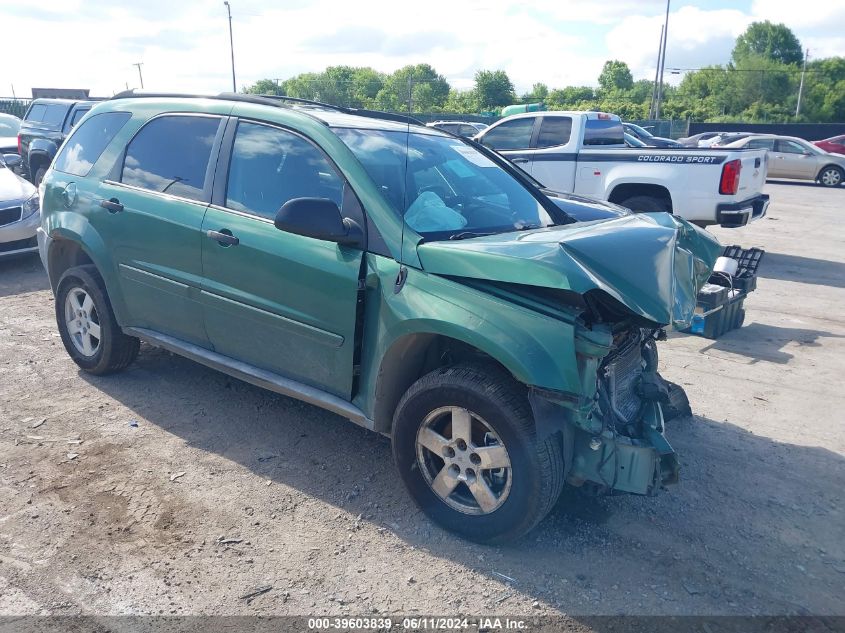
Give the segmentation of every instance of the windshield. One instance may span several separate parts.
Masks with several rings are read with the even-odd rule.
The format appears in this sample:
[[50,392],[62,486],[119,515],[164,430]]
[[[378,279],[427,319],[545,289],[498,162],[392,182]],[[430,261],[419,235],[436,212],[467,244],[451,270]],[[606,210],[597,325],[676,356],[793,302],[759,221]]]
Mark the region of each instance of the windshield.
[[649,138],[653,137],[653,134],[652,134],[644,128],[635,124],[629,123],[627,125],[634,130],[637,135],[642,136]]
[[380,190],[384,198],[397,213],[404,215],[407,225],[429,240],[454,239],[548,226],[556,223],[550,212],[531,191],[503,168],[468,144],[456,138],[415,132],[350,129],[334,129],[337,135],[351,149]]

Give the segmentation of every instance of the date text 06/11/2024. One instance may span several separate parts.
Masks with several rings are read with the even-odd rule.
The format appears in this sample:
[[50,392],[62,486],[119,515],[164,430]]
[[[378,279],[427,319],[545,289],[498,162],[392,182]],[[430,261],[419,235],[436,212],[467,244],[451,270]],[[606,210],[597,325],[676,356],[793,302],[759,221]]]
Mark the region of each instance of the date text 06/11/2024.
[[386,617],[316,617],[308,619],[308,630],[341,630],[384,631],[396,628],[400,630],[418,631],[433,630],[458,630],[473,629],[483,631],[508,630],[523,630],[527,629],[525,620],[515,618],[487,617],[470,618],[462,617],[417,617],[392,618]]

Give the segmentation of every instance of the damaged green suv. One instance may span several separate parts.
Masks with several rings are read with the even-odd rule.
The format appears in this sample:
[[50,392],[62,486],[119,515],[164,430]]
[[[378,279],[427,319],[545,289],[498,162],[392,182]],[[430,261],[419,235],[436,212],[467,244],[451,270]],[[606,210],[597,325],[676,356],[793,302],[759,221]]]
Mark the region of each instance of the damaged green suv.
[[678,477],[677,460],[663,433],[666,386],[657,374],[656,341],[665,325],[688,325],[697,293],[721,248],[708,234],[666,213],[634,215],[613,206],[551,192],[499,156],[464,139],[391,115],[246,96],[195,97],[127,94],[95,106],[69,137],[44,179],[39,249],[53,289],[59,331],[67,352],[82,369],[100,375],[125,368],[137,356],[140,341],[162,347],[243,380],[333,411],[367,428],[391,436],[397,469],[415,501],[434,521],[475,541],[495,542],[516,538],[536,525],[552,507],[565,483],[649,495]]

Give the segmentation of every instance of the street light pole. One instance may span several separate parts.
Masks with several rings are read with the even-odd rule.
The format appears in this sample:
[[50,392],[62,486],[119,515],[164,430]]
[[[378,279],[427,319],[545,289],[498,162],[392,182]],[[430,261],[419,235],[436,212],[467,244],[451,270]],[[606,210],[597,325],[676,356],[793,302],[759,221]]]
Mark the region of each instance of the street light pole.
[[237,92],[235,74],[235,67],[233,47],[232,20],[230,3],[226,0],[223,2],[227,9],[229,25],[230,45],[231,60],[232,80],[232,88],[233,92]]
[[660,106],[662,98],[663,86],[663,78],[665,65],[666,47],[668,36],[668,22],[670,7],[670,0],[667,0],[665,20],[663,32],[662,55],[660,66],[660,74],[657,92],[657,97],[655,111],[655,119],[660,119]]
[[140,85],[141,89],[144,89],[144,86],[142,74],[141,67],[144,64],[141,62],[142,63],[137,63],[131,64],[137,67],[139,75]]
[[660,34],[658,49],[658,56],[656,64],[654,84],[650,103],[649,114],[649,119],[653,118],[656,97],[662,56],[663,38],[664,27],[662,24]]
[[795,116],[797,117],[800,115],[800,111],[802,98],[804,82],[806,69],[807,59],[809,56],[809,47],[805,52],[799,87],[799,90],[797,102],[796,112]]

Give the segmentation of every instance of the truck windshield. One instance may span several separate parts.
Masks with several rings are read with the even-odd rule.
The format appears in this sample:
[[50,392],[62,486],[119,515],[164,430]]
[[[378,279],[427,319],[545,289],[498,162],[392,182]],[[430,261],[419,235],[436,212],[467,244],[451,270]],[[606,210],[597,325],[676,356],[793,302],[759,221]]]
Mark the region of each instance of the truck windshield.
[[549,226],[556,223],[549,210],[521,183],[504,169],[471,146],[456,138],[427,133],[362,129],[335,128],[334,132],[351,149],[380,190],[383,197],[397,213],[403,215],[409,226],[428,240],[455,239]]

